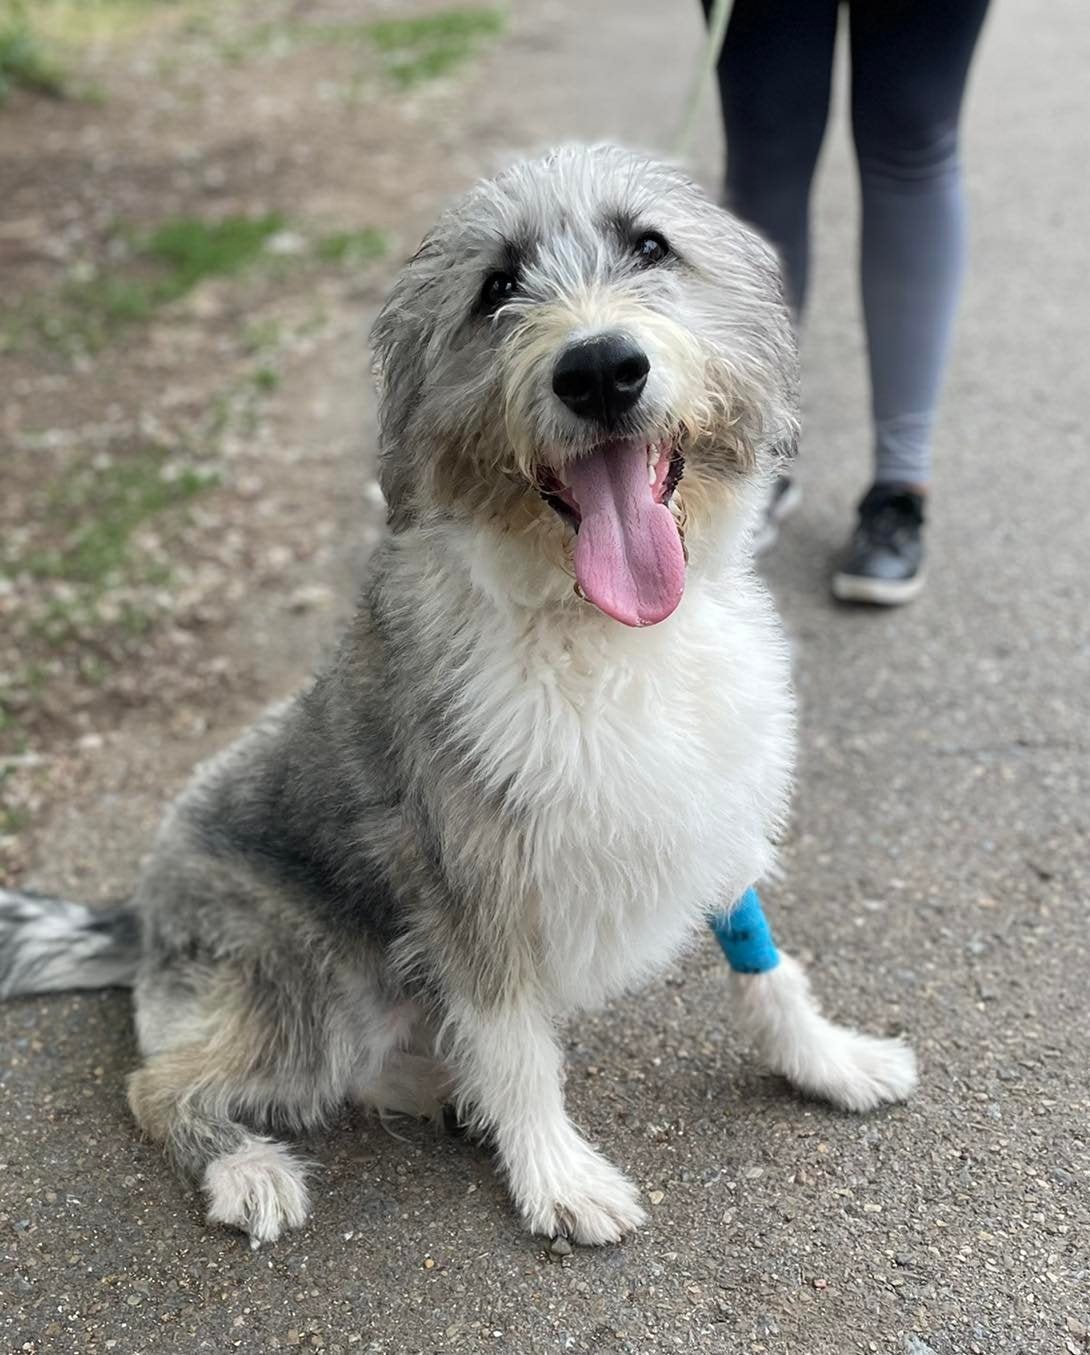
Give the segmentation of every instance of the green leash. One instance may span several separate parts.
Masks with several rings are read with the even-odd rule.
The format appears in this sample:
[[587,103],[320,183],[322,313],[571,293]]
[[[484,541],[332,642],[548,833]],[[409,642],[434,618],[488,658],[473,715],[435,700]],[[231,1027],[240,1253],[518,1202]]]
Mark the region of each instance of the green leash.
[[696,122],[709,78],[716,69],[725,38],[727,24],[732,0],[714,0],[708,23],[708,34],[693,77],[686,102],[684,116],[680,130],[674,142],[673,153],[679,160],[688,157]]

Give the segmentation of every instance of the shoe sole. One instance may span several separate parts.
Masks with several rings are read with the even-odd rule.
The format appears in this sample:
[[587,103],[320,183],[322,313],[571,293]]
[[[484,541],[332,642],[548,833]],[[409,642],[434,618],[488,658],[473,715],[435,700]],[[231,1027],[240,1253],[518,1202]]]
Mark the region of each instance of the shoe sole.
[[832,578],[832,593],[838,601],[864,603],[881,606],[899,606],[914,600],[924,588],[925,578],[922,573],[908,580],[901,581],[872,579],[865,576],[839,573]]
[[792,482],[767,513],[754,542],[754,555],[759,556],[767,552],[775,543],[778,538],[780,525],[801,505],[802,491],[798,484]]

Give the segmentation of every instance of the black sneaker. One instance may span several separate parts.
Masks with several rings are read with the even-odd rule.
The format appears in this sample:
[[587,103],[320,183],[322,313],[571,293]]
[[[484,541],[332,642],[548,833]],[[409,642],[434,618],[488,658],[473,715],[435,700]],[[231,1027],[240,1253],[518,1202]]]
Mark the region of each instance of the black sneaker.
[[759,556],[770,549],[778,537],[780,524],[796,509],[801,501],[801,489],[788,475],[779,475],[772,485],[763,521],[757,530],[754,540],[754,554]]
[[894,483],[874,484],[859,504],[859,521],[844,559],[832,581],[832,592],[838,600],[890,606],[903,604],[915,598],[922,589],[924,581],[923,560],[924,497],[906,486]]

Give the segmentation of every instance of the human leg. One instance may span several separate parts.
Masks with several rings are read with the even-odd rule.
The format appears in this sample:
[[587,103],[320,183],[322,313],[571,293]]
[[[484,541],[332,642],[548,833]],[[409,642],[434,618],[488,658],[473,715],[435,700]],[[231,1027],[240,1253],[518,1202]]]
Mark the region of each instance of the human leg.
[[987,7],[987,0],[866,0],[851,5],[852,125],[859,166],[862,201],[861,284],[871,375],[875,438],[875,480],[922,489],[929,482],[932,432],[965,263],[965,210],[958,141],[959,116],[971,60]]
[[827,120],[838,11],[836,0],[734,0],[717,72],[727,149],[726,197],[729,208],[759,231],[779,252],[784,268],[787,293],[797,314],[804,304],[807,280],[809,191]]

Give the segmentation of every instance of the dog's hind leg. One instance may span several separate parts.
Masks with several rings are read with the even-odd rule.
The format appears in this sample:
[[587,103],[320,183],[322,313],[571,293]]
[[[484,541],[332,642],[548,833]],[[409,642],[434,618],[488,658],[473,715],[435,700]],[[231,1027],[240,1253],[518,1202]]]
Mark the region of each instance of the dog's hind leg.
[[396,1050],[388,1055],[380,1068],[364,1083],[352,1089],[352,1099],[383,1114],[402,1115],[414,1118],[434,1119],[439,1116],[452,1092],[452,1079],[444,1064],[432,1056]]
[[248,1234],[254,1247],[277,1239],[283,1230],[303,1225],[309,1210],[305,1165],[286,1145],[254,1131],[232,1115],[230,1094],[209,1080],[208,1047],[192,1046],[154,1057],[129,1079],[129,1103],[139,1124],[148,1136],[161,1144],[181,1175],[199,1182],[207,1198],[207,1221],[234,1227]]
[[775,947],[755,891],[747,891],[736,908],[711,923],[731,966],[731,978],[742,1032],[753,1042],[764,1062],[802,1092],[850,1111],[866,1111],[884,1103],[905,1100],[917,1084],[916,1062],[912,1050],[901,1039],[872,1037],[832,1023],[822,1015],[801,965]]
[[435,1033],[417,1003],[404,998],[376,1014],[370,1025],[373,1033],[361,1052],[349,1091],[350,1100],[376,1111],[383,1117],[388,1115],[424,1119],[437,1119],[451,1094],[451,1075],[435,1052]]
[[299,986],[291,994],[287,977],[275,984],[223,964],[210,974],[178,976],[162,972],[142,975],[137,985],[137,1027],[147,1061],[129,1080],[129,1103],[139,1124],[149,1137],[162,1145],[179,1173],[201,1186],[208,1200],[208,1220],[246,1231],[254,1245],[274,1240],[286,1229],[301,1226],[308,1215],[305,1162],[267,1132],[279,1126],[302,1132],[319,1124],[344,1096],[350,1073],[347,1044],[336,1028],[338,1013],[328,982],[310,999]]

